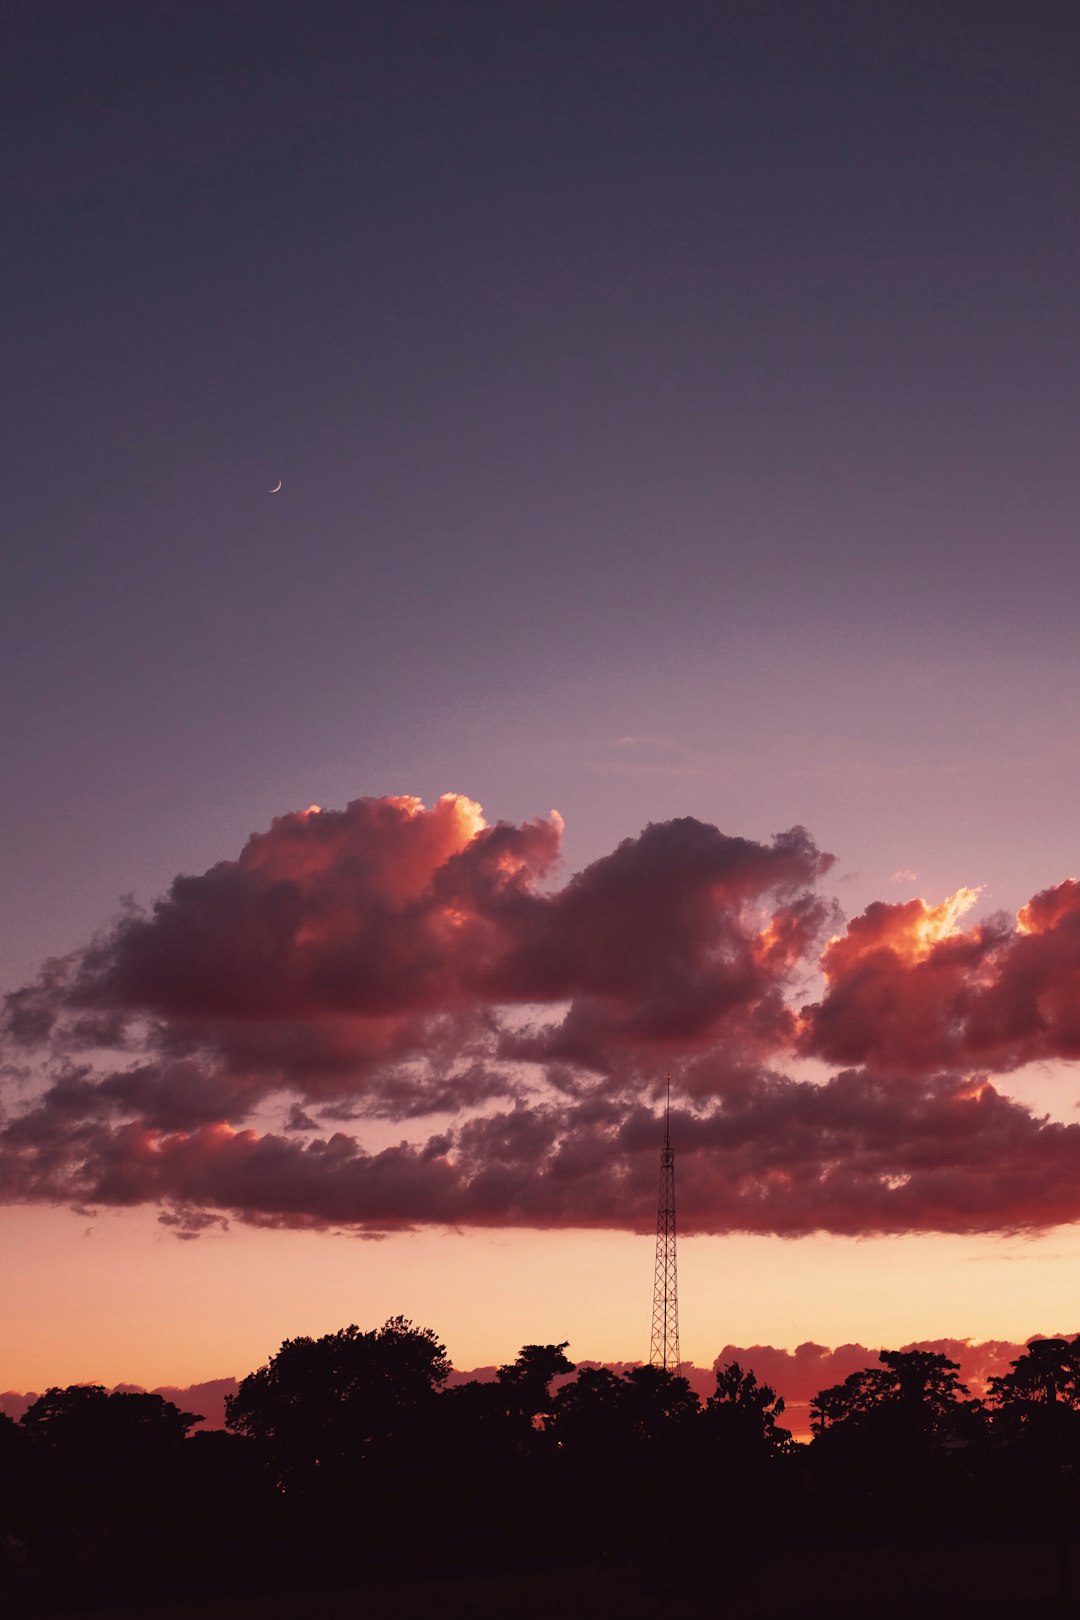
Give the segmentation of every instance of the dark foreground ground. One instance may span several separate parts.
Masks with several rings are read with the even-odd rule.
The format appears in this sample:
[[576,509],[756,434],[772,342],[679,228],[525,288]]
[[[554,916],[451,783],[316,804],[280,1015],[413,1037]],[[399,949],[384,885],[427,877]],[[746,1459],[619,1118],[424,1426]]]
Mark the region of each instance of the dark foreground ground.
[[[567,1570],[372,1583],[331,1590],[306,1589],[196,1601],[170,1602],[153,1598],[113,1608],[56,1607],[45,1603],[44,1594],[25,1594],[17,1620],[45,1614],[68,1620],[354,1620],[360,1616],[381,1620],[699,1620],[863,1620],[1060,1620],[1067,1615],[1080,1620],[1080,1604],[1065,1605],[1057,1556],[1050,1544],[966,1543],[947,1546],[859,1548],[841,1556],[802,1550],[796,1555],[777,1552],[769,1567],[734,1588],[719,1565],[690,1577],[676,1569],[668,1580],[654,1566]],[[671,1533],[673,1566],[680,1562],[677,1527]],[[1080,1546],[1072,1548],[1073,1567],[1080,1571]],[[660,1527],[643,1525],[643,1534],[661,1535]]]

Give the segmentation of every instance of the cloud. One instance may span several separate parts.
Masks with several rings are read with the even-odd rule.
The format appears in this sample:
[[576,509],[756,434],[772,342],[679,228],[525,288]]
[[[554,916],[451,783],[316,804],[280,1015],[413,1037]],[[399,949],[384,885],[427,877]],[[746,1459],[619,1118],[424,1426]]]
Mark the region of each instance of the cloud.
[[24,1392],[9,1390],[0,1392],[0,1412],[14,1421],[19,1421],[26,1410],[38,1399],[41,1392],[32,1391]]
[[[194,1427],[192,1433],[202,1429],[221,1429],[225,1427],[225,1398],[237,1391],[238,1381],[232,1377],[225,1377],[183,1386],[159,1386],[150,1392],[170,1401],[181,1410],[202,1414],[203,1421]],[[38,1398],[41,1392],[0,1391],[0,1411],[17,1422]],[[146,1393],[144,1386],[128,1383],[112,1386],[110,1393]]]
[[936,908],[916,899],[898,904],[875,902],[826,948],[820,961],[828,984],[824,999],[804,1010],[802,1047],[832,1063],[870,1065],[880,1072],[911,1075],[975,1068],[1004,1072],[1036,1060],[1080,1058],[1080,883],[1070,879],[1033,897],[1013,922],[1001,914],[964,929],[959,922],[977,894],[965,888]]
[[[755,1374],[759,1382],[771,1385],[786,1402],[783,1422],[799,1438],[809,1437],[809,1403],[820,1390],[840,1382],[852,1372],[877,1364],[879,1350],[855,1342],[831,1348],[807,1341],[790,1350],[768,1345],[725,1345],[708,1367],[686,1362],[679,1368],[703,1401],[715,1388],[715,1371],[734,1360]],[[1004,1340],[975,1341],[964,1338],[944,1338],[906,1343],[895,1348],[939,1352],[960,1364],[960,1378],[975,1398],[984,1395],[989,1377],[1004,1373],[1038,1334],[1022,1343]],[[157,1386],[153,1391],[182,1410],[203,1413],[202,1429],[225,1428],[225,1399],[239,1388],[237,1378],[225,1377],[183,1386]],[[0,1411],[17,1421],[38,1396],[38,1392],[0,1391]],[[498,1368],[492,1364],[452,1371],[447,1382],[450,1388],[470,1381],[493,1382]],[[580,1360],[576,1369],[602,1366],[618,1374],[637,1366],[641,1362]],[[143,1386],[123,1383],[115,1389],[142,1393]],[[574,1376],[558,1377],[556,1387]],[[1053,1335],[1072,1338],[1072,1332]]]
[[[540,888],[558,861],[561,820],[487,826],[477,805],[449,795],[428,811],[415,799],[358,800],[340,812],[310,811],[281,817],[239,853],[198,877],[179,876],[149,915],[132,912],[83,952],[49,964],[37,982],[7,997],[7,1036],[19,1048],[49,1039],[67,1054],[105,1045],[153,1051],[178,1063],[197,1055],[217,1088],[232,1087],[227,1118],[236,1119],[270,1089],[289,1084],[309,1098],[355,1095],[371,1083],[386,1096],[392,1067],[422,1054],[426,1067],[488,1052],[505,1009],[543,1009],[529,1038],[504,1036],[512,1057],[560,1056],[603,1072],[645,1051],[657,1056],[705,1047],[722,1038],[772,1046],[789,1035],[792,1019],[780,993],[829,915],[811,887],[831,864],[800,828],[780,835],[767,845],[729,836],[690,817],[650,827],[554,890]],[[161,1070],[112,1080],[113,1092],[145,1085],[163,1108],[178,1106],[177,1090]],[[191,1077],[178,1087],[185,1098],[199,1090]]]
[[[824,947],[825,996],[800,1014],[792,1006],[835,913],[816,888],[832,862],[799,827],[759,844],[689,818],[649,826],[559,885],[560,819],[489,826],[473,801],[450,795],[428,810],[416,799],[357,800],[343,811],[288,814],[200,877],[179,877],[148,914],[129,909],[111,929],[7,998],[7,1042],[19,1065],[40,1063],[37,1086],[10,1078],[0,1130],[0,1198],[96,1206],[157,1205],[164,1225],[186,1240],[227,1222],[322,1227],[371,1235],[419,1225],[648,1228],[654,1212],[660,1078],[675,1074],[680,1223],[686,1232],[836,1233],[1033,1230],[1080,1218],[1080,1127],[1042,1119],[992,1086],[987,1074],[1036,1057],[1080,1053],[1080,886],[1070,881],[1033,899],[1014,924],[1000,917],[965,927],[975,890],[933,908],[921,900],[873,904]],[[790,1079],[775,1066],[796,1050],[846,1065],[826,1080]]]
[[[808,1340],[792,1350],[766,1345],[741,1346],[725,1345],[714,1361],[717,1369],[735,1360],[745,1369],[752,1370],[759,1381],[773,1387],[785,1400],[784,1424],[801,1440],[810,1437],[809,1404],[820,1391],[841,1382],[852,1373],[878,1364],[879,1349],[852,1342],[831,1349]],[[943,1338],[910,1342],[894,1347],[903,1351],[918,1350],[943,1354],[960,1365],[960,1380],[975,1399],[985,1395],[988,1378],[1005,1373],[1036,1335],[1022,1343],[1003,1340],[974,1341],[966,1338]]]
[[[161,1204],[182,1235],[194,1236],[215,1216],[231,1216],[257,1225],[392,1230],[418,1225],[649,1228],[654,1210],[658,1122],[650,1108],[623,1096],[599,1093],[579,1100],[540,1100],[469,1117],[423,1139],[369,1151],[344,1130],[303,1140],[296,1132],[259,1132],[219,1123],[166,1133],[141,1122],[83,1118],[45,1100],[0,1131],[0,1194],[9,1199],[104,1205]],[[945,1075],[899,1085],[851,1070],[821,1084],[765,1074],[736,1076],[722,1096],[703,1107],[674,1109],[672,1128],[678,1151],[680,1224],[683,1232],[842,1233],[1039,1229],[1080,1218],[1080,1127],[1041,1119],[988,1084]]]
[[239,1382],[233,1377],[224,1377],[200,1382],[186,1386],[158,1386],[151,1393],[158,1394],[182,1410],[201,1414],[204,1421],[192,1430],[197,1433],[200,1428],[211,1429],[225,1428],[225,1398],[237,1392]]
[[228,1220],[222,1215],[186,1207],[173,1210],[164,1210],[157,1216],[159,1224],[173,1230],[175,1235],[182,1240],[189,1241],[216,1227],[224,1230],[228,1230]]

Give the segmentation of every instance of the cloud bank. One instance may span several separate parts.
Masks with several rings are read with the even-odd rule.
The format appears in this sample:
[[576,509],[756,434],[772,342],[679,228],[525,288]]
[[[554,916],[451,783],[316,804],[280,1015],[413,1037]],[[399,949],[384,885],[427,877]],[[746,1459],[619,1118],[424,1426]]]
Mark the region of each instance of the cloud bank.
[[[878,1350],[854,1342],[830,1348],[808,1340],[791,1350],[768,1345],[725,1345],[709,1367],[684,1362],[680,1370],[703,1401],[714,1391],[716,1371],[734,1360],[785,1398],[784,1424],[800,1438],[809,1438],[809,1404],[817,1393],[863,1368],[877,1364]],[[976,1398],[984,1395],[989,1377],[1004,1374],[1031,1342],[947,1338],[912,1342],[897,1347],[905,1351],[915,1349],[945,1354],[960,1365],[960,1379]],[[220,1429],[225,1428],[225,1398],[236,1393],[238,1382],[234,1376],[183,1386],[160,1386],[152,1390],[183,1410],[201,1413],[204,1421],[195,1428]],[[17,1421],[41,1392],[0,1391],[0,1411]],[[497,1376],[495,1364],[450,1372],[449,1387],[475,1380],[489,1382]],[[583,1359],[577,1368],[604,1366],[618,1374],[641,1363],[624,1361],[601,1363]],[[142,1385],[121,1384],[115,1390],[142,1393]],[[555,1387],[569,1380],[569,1376],[557,1378]],[[1054,1336],[1071,1338],[1075,1335],[1059,1333]]]
[[[225,1399],[237,1392],[238,1382],[235,1377],[225,1377],[182,1386],[159,1386],[148,1392],[160,1396],[176,1405],[180,1410],[200,1414],[203,1421],[191,1427],[193,1433],[202,1429],[223,1429],[225,1425]],[[0,1412],[18,1422],[24,1413],[40,1396],[40,1391],[25,1392],[9,1390],[0,1392]],[[126,1383],[113,1386],[109,1393],[147,1393],[142,1385]]]
[[[131,910],[89,944],[6,997],[0,1198],[93,1207],[150,1204],[180,1238],[229,1221],[379,1232],[419,1225],[649,1228],[654,1213],[660,1081],[673,1073],[681,1224],[684,1232],[969,1232],[1039,1228],[1080,1218],[1080,1126],[1039,1118],[990,1081],[1029,1061],[1080,1054],[1080,886],[1070,880],[1035,897],[1018,915],[962,926],[973,890],[942,904],[877,902],[845,927],[821,886],[833,862],[800,827],[756,843],[688,817],[652,826],[560,883],[560,818],[489,826],[473,801],[449,795],[429,809],[413,798],[359,799],[342,811],[287,814],[202,875],[178,877],[149,913]],[[812,1080],[783,1073],[795,1057],[833,1067]]]

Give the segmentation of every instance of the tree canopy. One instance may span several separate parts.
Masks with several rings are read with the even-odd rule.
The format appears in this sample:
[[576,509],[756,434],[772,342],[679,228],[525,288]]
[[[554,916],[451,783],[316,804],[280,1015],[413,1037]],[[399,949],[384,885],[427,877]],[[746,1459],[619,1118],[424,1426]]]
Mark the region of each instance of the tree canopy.
[[716,1367],[714,1389],[703,1403],[683,1375],[650,1365],[573,1367],[566,1342],[528,1343],[487,1380],[450,1384],[448,1354],[433,1331],[396,1315],[377,1328],[287,1339],[227,1402],[230,1433],[188,1433],[198,1418],[159,1397],[87,1385],[48,1389],[17,1424],[0,1421],[0,1610],[4,1583],[58,1579],[73,1604],[90,1593],[136,1604],[186,1562],[193,1585],[207,1591],[237,1581],[306,1581],[315,1568],[333,1583],[363,1568],[382,1582],[404,1568],[433,1572],[473,1570],[479,1548],[492,1567],[530,1569],[541,1559],[579,1567],[641,1560],[641,1523],[664,1508],[674,1481],[708,1482],[679,1501],[688,1559],[699,1558],[707,1613],[714,1613],[716,1548],[726,1575],[768,1557],[771,1539],[837,1549],[947,1535],[1048,1537],[1064,1570],[1080,1470],[1080,1338],[1034,1340],[990,1386],[988,1400],[970,1399],[955,1362],[930,1350],[891,1351],[813,1399],[813,1443],[797,1446],[784,1425],[784,1397],[736,1360]]
[[706,1415],[715,1438],[745,1453],[756,1451],[770,1452],[785,1449],[792,1444],[791,1432],[777,1422],[785,1411],[785,1402],[770,1385],[759,1384],[753,1370],[744,1370],[736,1360],[716,1369],[716,1387],[706,1403]]
[[110,1391],[99,1385],[76,1385],[65,1388],[51,1387],[28,1408],[21,1419],[22,1428],[39,1443],[62,1450],[69,1455],[79,1453],[96,1454],[105,1449],[112,1454],[148,1453],[181,1442],[194,1425],[202,1420],[200,1415],[183,1411],[159,1395],[140,1392]]
[[883,1366],[855,1371],[840,1384],[821,1390],[810,1404],[811,1428],[817,1437],[841,1427],[849,1432],[870,1429],[882,1434],[887,1427],[910,1435],[939,1436],[948,1431],[970,1391],[959,1380],[959,1364],[937,1352],[918,1350],[899,1351],[883,1350],[878,1357]]
[[236,1394],[225,1401],[229,1428],[262,1442],[286,1474],[297,1475],[369,1458],[416,1435],[451,1370],[444,1346],[430,1328],[418,1328],[402,1316],[394,1316],[380,1328],[363,1332],[355,1324],[316,1339],[305,1337],[286,1340],[267,1364],[243,1379]]

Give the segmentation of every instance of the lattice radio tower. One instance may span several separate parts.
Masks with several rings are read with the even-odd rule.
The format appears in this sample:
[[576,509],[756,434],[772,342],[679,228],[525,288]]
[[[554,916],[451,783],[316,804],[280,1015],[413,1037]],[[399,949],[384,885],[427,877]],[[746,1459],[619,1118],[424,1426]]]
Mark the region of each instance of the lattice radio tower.
[[664,1140],[661,1153],[654,1280],[650,1364],[678,1373],[680,1364],[677,1274],[675,1186],[674,1156],[670,1136],[670,1103],[671,1083],[669,1074],[667,1081]]

